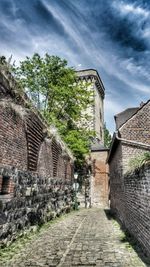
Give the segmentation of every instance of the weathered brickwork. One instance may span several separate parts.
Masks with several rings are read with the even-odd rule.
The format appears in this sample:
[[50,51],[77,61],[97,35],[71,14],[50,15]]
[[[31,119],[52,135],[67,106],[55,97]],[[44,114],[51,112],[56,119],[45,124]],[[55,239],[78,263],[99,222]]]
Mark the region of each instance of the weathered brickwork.
[[91,159],[93,163],[91,182],[91,205],[94,206],[104,207],[108,206],[108,167],[106,163],[106,160],[108,153],[107,149],[106,151],[99,151],[91,152]]
[[124,176],[128,169],[129,171],[129,159],[135,155],[135,156],[140,154],[138,153],[143,153],[143,150],[130,146],[124,145],[120,143],[119,143],[116,151],[111,160],[109,165],[110,171],[110,187],[111,207],[114,211],[118,213],[118,216],[120,216],[120,220],[122,221],[122,216],[119,215],[120,214],[124,213],[124,202],[125,198],[124,193]]
[[[42,142],[39,152],[38,162],[37,169],[39,174],[43,176],[53,177],[54,176],[59,179],[60,178],[67,180],[72,178],[72,169],[73,165],[71,164],[69,156],[67,154],[63,155],[62,156],[62,151],[60,146],[60,151],[57,149],[52,152],[52,143],[55,144],[54,138],[52,139],[48,138],[44,138],[46,139]],[[53,144],[53,149],[55,148]]]
[[44,133],[43,135],[44,127],[44,126],[42,122],[38,117],[38,116],[29,110],[25,118],[26,134],[27,144],[28,170],[32,171],[36,171],[37,169],[37,165],[40,147],[44,139]]
[[150,144],[150,99],[146,104],[141,107],[136,114],[131,117],[119,130],[120,133],[122,138],[127,138],[125,139],[136,141],[147,144]]
[[[135,239],[139,241],[142,246],[144,251],[150,256],[150,241],[149,243],[150,237],[150,201],[149,203],[150,195],[150,165],[146,165],[148,166],[143,167],[139,170],[135,170],[134,172],[119,177],[117,173],[111,176],[110,184],[111,204],[111,208],[128,231],[133,235]],[[112,165],[110,168],[112,169]]]
[[124,188],[123,179],[122,168],[123,170],[122,161],[122,147],[120,143],[117,148],[117,150],[113,156],[109,165],[110,173],[110,206],[113,211],[113,212],[117,213],[117,215],[120,219],[122,222],[122,217],[121,217],[120,213],[124,212]]
[[20,107],[18,108],[18,112],[16,112],[16,105],[14,105],[14,107],[12,102],[6,102],[2,101],[0,103],[0,163],[4,165],[10,165],[15,166],[23,170],[27,170],[27,143],[23,118],[21,116],[23,111],[22,111]]
[[127,228],[137,239],[142,245],[145,250],[149,255],[150,257],[150,244],[149,239],[150,241],[150,165],[144,167],[139,170],[137,170],[131,174],[125,175],[124,180],[125,191],[126,207],[126,220],[124,217],[125,224]]
[[52,177],[53,175],[52,157],[52,151],[51,146],[52,140],[47,138],[44,138],[46,139],[42,142],[39,153],[37,169],[39,174],[42,176],[47,176]]
[[52,129],[49,129],[41,115],[32,106],[26,96],[18,93],[17,85],[11,76],[8,78],[0,72],[0,245],[8,245],[12,240],[16,239],[17,235],[25,231],[34,225],[40,224],[63,212],[70,210],[73,204],[72,178],[73,164],[73,157],[68,149],[57,134],[53,133]]
[[118,132],[119,138],[116,136],[114,140],[113,144],[111,148],[111,152],[108,159],[110,171],[110,205],[111,209],[117,216],[121,222],[134,238],[139,241],[144,251],[150,256],[150,209],[150,165],[147,165],[138,170],[131,172],[129,164],[130,160],[135,157],[146,152],[150,151],[150,146],[149,148],[150,140],[150,101],[149,101],[141,107],[132,117],[119,128]]

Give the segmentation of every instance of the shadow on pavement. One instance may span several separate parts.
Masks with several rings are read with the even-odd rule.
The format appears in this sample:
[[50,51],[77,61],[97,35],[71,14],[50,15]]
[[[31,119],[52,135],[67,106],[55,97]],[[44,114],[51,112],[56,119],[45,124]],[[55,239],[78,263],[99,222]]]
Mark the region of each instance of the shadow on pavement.
[[144,263],[147,267],[150,267],[150,258],[148,258],[144,251],[142,249],[139,244],[135,239],[125,228],[121,223],[119,219],[115,217],[115,216],[111,211],[110,209],[104,209],[104,211],[108,220],[112,220],[116,221],[119,225],[121,230],[123,231],[124,235],[120,237],[120,242],[123,243],[127,243],[127,247],[129,248],[130,246],[135,250],[139,257]]

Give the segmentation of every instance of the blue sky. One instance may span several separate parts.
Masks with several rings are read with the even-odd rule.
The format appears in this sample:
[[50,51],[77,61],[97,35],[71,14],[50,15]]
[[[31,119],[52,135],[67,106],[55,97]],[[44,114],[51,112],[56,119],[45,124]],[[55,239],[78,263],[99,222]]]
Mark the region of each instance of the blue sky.
[[150,0],[45,0],[0,0],[0,54],[8,57],[12,54],[14,60],[18,61],[37,52],[43,56],[46,52],[52,55],[57,55],[68,60],[69,64],[77,69],[92,68],[97,69],[100,75],[106,89],[105,104],[105,119],[107,126],[112,133],[115,129],[113,119],[114,115],[126,108],[139,105],[141,101],[146,102],[150,97]]

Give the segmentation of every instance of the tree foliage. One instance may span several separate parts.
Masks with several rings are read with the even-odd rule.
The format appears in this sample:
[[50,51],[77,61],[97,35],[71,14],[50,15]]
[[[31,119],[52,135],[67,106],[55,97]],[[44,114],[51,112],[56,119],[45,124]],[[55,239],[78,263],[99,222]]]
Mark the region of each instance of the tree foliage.
[[112,138],[109,132],[109,131],[106,126],[106,122],[104,125],[104,145],[106,148],[110,148],[111,144]]
[[67,66],[67,61],[63,60],[56,56],[51,56],[47,54],[42,58],[39,54],[34,54],[32,58],[27,57],[24,61],[20,62],[20,67],[14,67],[14,74],[16,78],[23,86],[28,95],[34,103],[44,116],[49,124],[54,124],[58,129],[60,134],[64,140],[72,150],[76,158],[77,158],[81,163],[89,149],[89,137],[92,133],[88,129],[87,125],[81,127],[79,122],[86,118],[88,115],[84,112],[89,105],[91,105],[91,92],[87,90],[87,85],[81,82],[77,82],[77,78],[76,73],[74,69]]

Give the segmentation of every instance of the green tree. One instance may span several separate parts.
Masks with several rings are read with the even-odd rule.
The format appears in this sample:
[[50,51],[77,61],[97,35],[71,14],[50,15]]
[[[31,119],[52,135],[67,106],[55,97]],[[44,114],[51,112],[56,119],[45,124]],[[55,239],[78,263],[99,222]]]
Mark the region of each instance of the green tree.
[[110,148],[112,140],[112,138],[109,132],[109,131],[106,126],[106,122],[104,125],[104,145],[106,148]]
[[81,82],[77,82],[77,78],[76,73],[74,69],[67,66],[67,61],[63,60],[56,56],[51,56],[47,54],[42,58],[39,54],[34,54],[32,58],[27,57],[24,61],[20,62],[20,67],[14,67],[14,74],[19,83],[24,87],[28,95],[34,103],[44,116],[49,124],[54,124],[58,129],[60,134],[64,140],[72,150],[76,158],[81,162],[83,161],[85,155],[89,150],[89,137],[92,133],[88,130],[87,124],[81,127],[79,122],[86,118],[88,115],[84,112],[88,106],[92,104],[91,98],[92,92],[87,90],[87,84]]

